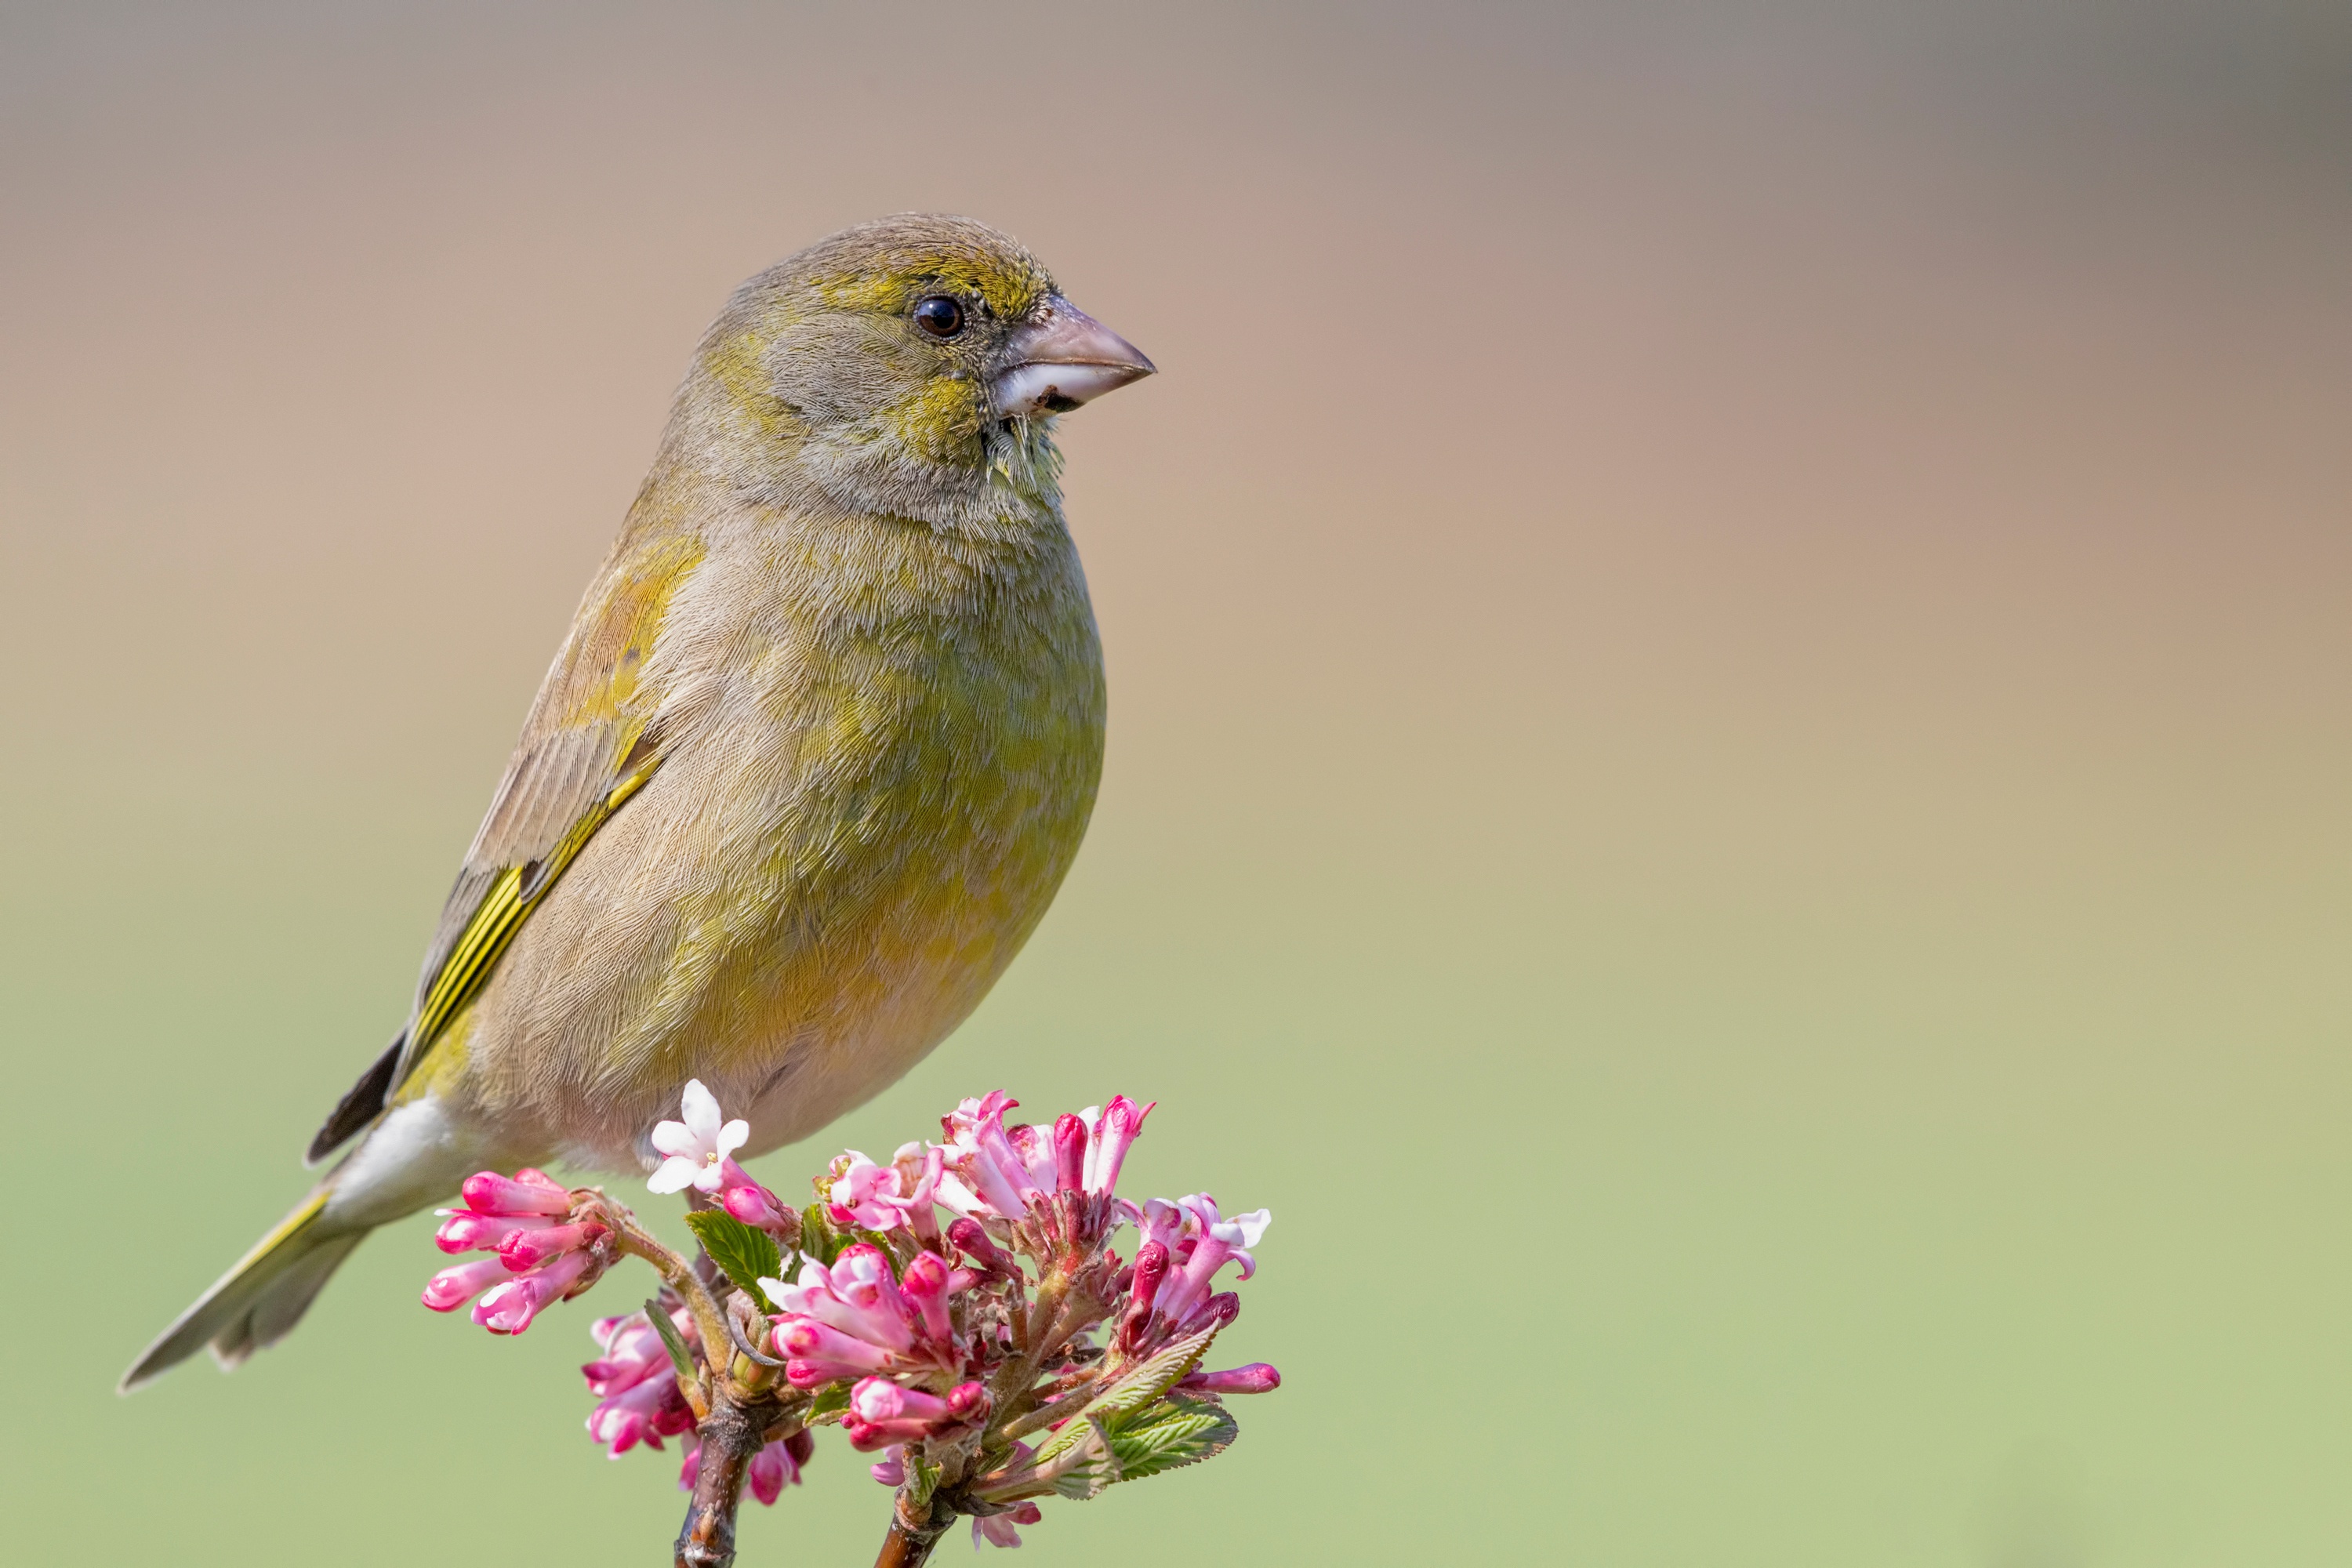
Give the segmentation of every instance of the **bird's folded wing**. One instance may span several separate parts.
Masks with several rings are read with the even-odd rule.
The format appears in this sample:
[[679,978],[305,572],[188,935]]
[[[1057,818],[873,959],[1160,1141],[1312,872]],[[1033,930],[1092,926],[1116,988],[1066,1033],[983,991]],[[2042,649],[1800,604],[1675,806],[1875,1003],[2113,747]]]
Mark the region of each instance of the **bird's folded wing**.
[[658,693],[639,679],[674,593],[701,558],[700,545],[689,535],[625,538],[591,588],[536,699],[522,734],[460,870],[428,952],[409,1026],[331,1114],[310,1148],[315,1163],[369,1123],[391,1100],[451,1023],[478,994],[522,925],[599,828],[651,777],[663,760]]

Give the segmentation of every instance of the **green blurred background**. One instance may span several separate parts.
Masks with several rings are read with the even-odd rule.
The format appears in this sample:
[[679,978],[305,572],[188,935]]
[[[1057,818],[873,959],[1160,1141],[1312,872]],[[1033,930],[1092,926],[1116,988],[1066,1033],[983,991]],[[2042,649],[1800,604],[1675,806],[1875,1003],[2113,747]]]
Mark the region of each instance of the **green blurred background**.
[[[1276,1213],[1230,1351],[1286,1371],[1220,1463],[1047,1511],[1029,1560],[1860,1565],[2336,1564],[2352,1558],[2351,969],[2352,14],[2339,4],[1181,7],[30,5],[0,9],[0,584],[11,629],[0,919],[9,1209],[0,1359],[0,1554],[11,1562],[661,1563],[681,1509],[666,1458],[603,1461],[581,1432],[586,1308],[503,1342],[415,1306],[437,1256],[420,1220],[372,1240],[292,1340],[227,1381],[197,1364],[128,1402],[110,1391],[130,1356],[302,1191],[301,1143],[400,1021],[424,939],[547,657],[630,498],[695,335],[738,279],[845,222],[906,207],[966,210],[1016,231],[1165,374],[1066,422],[1070,510],[1091,571],[1114,688],[1109,770],[1086,853],[1034,945],[972,1022],[896,1089],[760,1173],[787,1192],[843,1143],[882,1151],[990,1085],[1048,1110],[1123,1090],[1160,1100],[1129,1184]],[[869,1561],[885,1497],[830,1440],[801,1489],[745,1523],[746,1563]]]

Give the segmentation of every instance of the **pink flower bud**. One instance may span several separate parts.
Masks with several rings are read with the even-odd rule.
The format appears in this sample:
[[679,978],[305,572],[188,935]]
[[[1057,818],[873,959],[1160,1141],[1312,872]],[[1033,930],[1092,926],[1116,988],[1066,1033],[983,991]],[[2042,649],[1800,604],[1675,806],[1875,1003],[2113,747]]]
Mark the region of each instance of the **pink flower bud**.
[[926,1251],[908,1264],[900,1283],[901,1294],[913,1309],[924,1334],[933,1341],[944,1343],[952,1339],[952,1327],[947,1305],[950,1287],[950,1271],[938,1255]]
[[762,1505],[772,1506],[777,1501],[784,1486],[799,1482],[799,1466],[791,1457],[786,1443],[782,1440],[767,1444],[749,1463],[746,1479],[749,1489]]
[[1146,1307],[1154,1300],[1170,1265],[1170,1254],[1166,1246],[1157,1241],[1146,1241],[1139,1247],[1132,1268],[1131,1298],[1135,1305]]
[[436,1245],[446,1253],[456,1254],[476,1249],[495,1250],[502,1241],[519,1230],[547,1228],[558,1223],[554,1217],[542,1215],[489,1215],[467,1209],[436,1211],[446,1217],[436,1234]]
[[785,1356],[794,1361],[826,1362],[866,1371],[879,1371],[890,1359],[886,1349],[806,1317],[793,1317],[778,1327],[773,1342]]
[[1067,1192],[1082,1191],[1085,1185],[1088,1135],[1087,1125],[1078,1116],[1066,1113],[1057,1118],[1054,1129],[1053,1139],[1057,1190]]
[[967,1216],[956,1220],[949,1226],[949,1239],[960,1249],[973,1260],[984,1273],[999,1276],[1009,1276],[1016,1272],[1013,1258],[993,1243],[979,1221]]
[[801,1358],[788,1361],[786,1371],[787,1382],[797,1391],[807,1392],[831,1383],[856,1378],[870,1371],[868,1367],[833,1361]]
[[[845,1417],[843,1428],[854,1449],[860,1452],[873,1453],[899,1443],[908,1435],[892,1433],[880,1425],[866,1423],[854,1417]],[[918,1432],[910,1436],[919,1437],[922,1435]]]
[[982,1542],[1003,1548],[1018,1548],[1023,1542],[1014,1525],[1034,1525],[1042,1521],[1042,1511],[1034,1501],[1024,1501],[1002,1513],[973,1518],[973,1533],[975,1551]]
[[673,1377],[645,1380],[604,1400],[590,1413],[586,1427],[593,1440],[607,1447],[608,1458],[616,1458],[642,1441],[657,1447],[663,1415],[685,1405]]
[[618,1394],[671,1369],[665,1355],[660,1361],[601,1361],[586,1363],[581,1368],[590,1394],[601,1399]]
[[1115,1095],[1105,1108],[1096,1126],[1086,1165],[1085,1191],[1105,1194],[1114,1191],[1126,1153],[1141,1131],[1145,1118],[1157,1103],[1139,1106],[1123,1095]]
[[893,1279],[888,1257],[872,1245],[860,1243],[843,1249],[829,1272],[833,1294],[860,1314],[864,1321],[860,1336],[893,1350],[904,1351],[911,1347],[913,1311]]
[[806,1466],[814,1457],[815,1444],[814,1433],[807,1428],[802,1426],[783,1440],[787,1452],[793,1459],[796,1468]]
[[861,1380],[851,1392],[849,1424],[857,1428],[853,1436],[872,1444],[898,1440],[914,1440],[929,1436],[947,1426],[984,1419],[991,1402],[984,1385],[975,1381],[957,1385],[944,1399],[923,1390],[905,1387],[877,1376]]
[[744,1224],[758,1227],[782,1227],[788,1216],[785,1208],[772,1193],[755,1182],[726,1188],[720,1195],[720,1206],[733,1217]]
[[1189,1334],[1213,1325],[1220,1330],[1231,1324],[1239,1315],[1241,1300],[1236,1292],[1227,1291],[1211,1297],[1194,1308],[1181,1323],[1182,1332]]
[[1267,1363],[1260,1363],[1219,1372],[1196,1372],[1181,1380],[1177,1386],[1181,1390],[1220,1394],[1255,1394],[1268,1392],[1279,1387],[1281,1380],[1277,1369]]
[[572,1252],[544,1267],[528,1273],[510,1276],[505,1284],[493,1287],[472,1310],[472,1321],[495,1333],[518,1333],[525,1331],[545,1305],[562,1298],[594,1261],[587,1253]]
[[610,1232],[604,1226],[593,1222],[530,1230],[520,1230],[507,1237],[498,1247],[499,1257],[508,1268],[518,1272],[534,1268],[567,1253],[589,1249]]
[[945,1399],[948,1416],[961,1424],[983,1417],[992,1401],[985,1385],[976,1381],[970,1381],[952,1387]]
[[1153,1302],[1170,1267],[1170,1252],[1160,1241],[1147,1240],[1139,1247],[1129,1274],[1130,1303],[1118,1329],[1119,1342],[1131,1350],[1140,1345],[1153,1317]]
[[539,1178],[535,1181],[507,1178],[487,1170],[467,1179],[461,1190],[467,1205],[477,1213],[498,1215],[567,1215],[572,1203],[568,1194],[535,1171],[519,1173]]
[[903,1388],[883,1378],[870,1377],[860,1382],[851,1390],[850,1409],[857,1417],[871,1424],[901,1419],[927,1422],[941,1422],[949,1415],[949,1405],[945,1400],[919,1390]]
[[423,1303],[432,1310],[445,1312],[456,1310],[485,1289],[512,1278],[503,1263],[494,1257],[451,1267],[433,1275],[423,1291]]
[[885,1457],[882,1460],[869,1467],[869,1474],[876,1482],[895,1489],[904,1483],[903,1447],[895,1445],[884,1450]]

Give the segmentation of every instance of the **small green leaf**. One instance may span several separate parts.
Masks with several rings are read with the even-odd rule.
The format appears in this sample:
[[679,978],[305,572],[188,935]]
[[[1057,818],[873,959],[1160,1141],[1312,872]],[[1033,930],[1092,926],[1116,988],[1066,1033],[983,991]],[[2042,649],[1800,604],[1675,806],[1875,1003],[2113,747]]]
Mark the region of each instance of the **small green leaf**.
[[1122,1479],[1118,1458],[1108,1441],[1105,1428],[1099,1420],[1083,1416],[1067,1422],[1056,1436],[1068,1438],[1058,1446],[1065,1454],[1073,1447],[1083,1447],[1084,1454],[1053,1482],[1055,1494],[1076,1500],[1090,1499]]
[[842,1381],[820,1386],[803,1418],[804,1425],[811,1426],[838,1422],[849,1408],[849,1385]]
[[1073,1448],[1082,1451],[1053,1482],[1055,1494],[1074,1500],[1091,1499],[1116,1483],[1145,1478],[1202,1461],[1222,1452],[1237,1436],[1237,1426],[1218,1401],[1173,1395],[1120,1422],[1090,1415],[1066,1423],[1032,1461],[1042,1466],[1051,1458],[1068,1459]]
[[847,1241],[833,1226],[824,1205],[813,1203],[801,1211],[801,1252],[829,1268]]
[[1044,1468],[1088,1438],[1094,1430],[1085,1419],[1070,1419],[1064,1422],[1048,1435],[1031,1459],[1031,1466]]
[[940,1465],[928,1459],[911,1444],[902,1453],[910,1510],[919,1515],[928,1510],[942,1472]]
[[668,1312],[662,1308],[657,1300],[649,1300],[646,1304],[646,1313],[661,1338],[678,1374],[682,1379],[691,1382],[698,1376],[693,1359]]
[[780,1277],[783,1266],[781,1251],[773,1238],[719,1209],[691,1210],[685,1218],[706,1251],[735,1285],[758,1303],[766,1300],[757,1282],[761,1277]]
[[1219,1403],[1174,1396],[1109,1433],[1107,1442],[1118,1462],[1119,1480],[1133,1480],[1202,1461],[1222,1452],[1237,1436],[1237,1426]]
[[1152,1405],[1198,1365],[1219,1330],[1213,1327],[1174,1342],[1118,1378],[1085,1405],[1086,1413],[1116,1425],[1120,1418]]

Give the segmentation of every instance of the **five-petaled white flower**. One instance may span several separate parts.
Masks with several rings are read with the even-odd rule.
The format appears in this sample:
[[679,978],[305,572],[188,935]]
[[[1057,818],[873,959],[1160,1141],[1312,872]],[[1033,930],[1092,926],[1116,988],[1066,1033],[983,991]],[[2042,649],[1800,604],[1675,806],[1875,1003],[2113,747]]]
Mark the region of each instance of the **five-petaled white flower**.
[[690,1185],[706,1194],[719,1190],[732,1152],[749,1140],[748,1123],[740,1119],[721,1122],[721,1110],[713,1094],[698,1079],[688,1082],[682,1095],[682,1121],[659,1122],[648,1140],[656,1150],[668,1156],[647,1181],[648,1190],[659,1194],[674,1194]]

